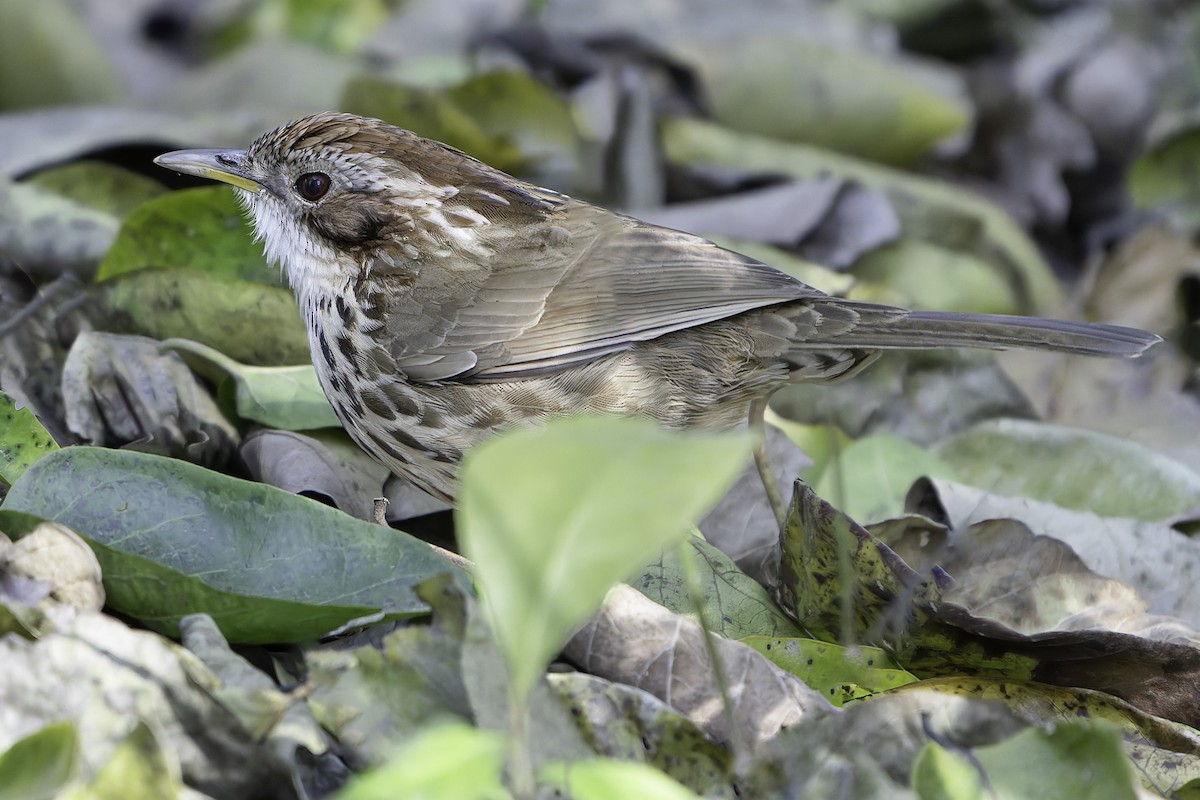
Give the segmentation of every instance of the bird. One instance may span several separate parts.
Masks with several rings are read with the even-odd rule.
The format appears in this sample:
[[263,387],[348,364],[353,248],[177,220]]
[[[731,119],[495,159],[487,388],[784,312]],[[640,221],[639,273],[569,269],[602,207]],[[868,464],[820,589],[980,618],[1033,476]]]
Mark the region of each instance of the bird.
[[501,432],[579,413],[641,415],[668,429],[728,429],[748,420],[757,427],[771,393],[788,383],[846,379],[887,350],[944,348],[1029,349],[1133,358],[1161,340],[1155,334],[1116,325],[1000,315],[918,311],[830,296],[764,263],[693,235],[653,225],[508,175],[450,146],[376,119],[328,111],[291,122],[258,137],[247,149],[179,150],[156,157],[157,165],[230,184],[249,215],[267,258],[284,270],[304,316],[313,364],[328,400],[351,438],[374,459],[435,497],[453,502],[463,454]]

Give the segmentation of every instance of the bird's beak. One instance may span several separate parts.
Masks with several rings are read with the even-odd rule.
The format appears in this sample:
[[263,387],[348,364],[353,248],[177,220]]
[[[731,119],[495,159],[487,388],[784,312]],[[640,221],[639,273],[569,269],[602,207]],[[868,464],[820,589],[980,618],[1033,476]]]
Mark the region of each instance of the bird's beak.
[[193,150],[179,150],[163,154],[153,159],[157,165],[179,172],[223,182],[254,193],[262,191],[265,187],[246,170],[247,153],[243,150],[195,149]]

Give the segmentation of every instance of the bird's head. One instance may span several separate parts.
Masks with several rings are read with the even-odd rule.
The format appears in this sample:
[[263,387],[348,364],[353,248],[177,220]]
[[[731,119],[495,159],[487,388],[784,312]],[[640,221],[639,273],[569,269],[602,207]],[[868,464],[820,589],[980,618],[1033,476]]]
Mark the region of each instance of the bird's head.
[[456,150],[379,120],[338,113],[324,113],[294,121],[257,138],[248,149],[174,151],[155,158],[156,163],[169,169],[232,184],[247,208],[269,259],[285,267],[291,284],[300,294],[332,286],[343,287],[363,269],[415,274],[425,259],[438,256],[487,255],[479,236],[480,230],[514,215],[544,213],[549,198],[530,194],[520,182]]

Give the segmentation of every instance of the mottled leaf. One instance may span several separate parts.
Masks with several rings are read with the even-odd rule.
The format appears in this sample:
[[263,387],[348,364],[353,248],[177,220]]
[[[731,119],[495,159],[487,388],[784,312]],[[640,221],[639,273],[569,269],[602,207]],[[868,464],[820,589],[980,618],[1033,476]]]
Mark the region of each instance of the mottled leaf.
[[841,706],[852,700],[916,681],[914,676],[898,667],[891,656],[881,649],[867,646],[859,646],[852,649],[816,640],[803,638],[775,638],[764,636],[749,636],[740,640],[764,655],[773,663],[795,675],[811,688],[819,692],[836,706]]
[[[590,673],[610,681],[628,684],[654,695],[688,717],[711,738],[732,747],[735,753],[750,751],[775,737],[781,728],[815,722],[833,709],[823,697],[743,643],[710,636],[696,621],[672,613],[629,587],[619,586],[611,590],[600,613],[572,638],[565,651],[570,659]],[[721,673],[714,668],[713,657],[720,659]],[[729,698],[729,708],[717,698]]]
[[661,700],[646,692],[583,673],[550,674],[550,685],[566,704],[589,746],[605,757],[640,762],[657,768],[688,788],[709,798],[733,798],[733,790],[729,785],[731,765],[730,752],[709,741],[692,722]]
[[12,397],[0,390],[0,482],[11,485],[33,464],[41,457],[58,449],[58,445],[29,409],[18,409]]

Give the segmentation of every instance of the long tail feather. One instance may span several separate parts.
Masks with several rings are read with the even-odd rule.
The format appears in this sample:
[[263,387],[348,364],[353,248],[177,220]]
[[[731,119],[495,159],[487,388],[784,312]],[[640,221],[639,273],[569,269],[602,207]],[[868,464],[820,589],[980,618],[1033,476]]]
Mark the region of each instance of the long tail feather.
[[837,344],[882,349],[925,349],[943,347],[961,347],[991,349],[1036,349],[1097,356],[1136,357],[1160,341],[1162,337],[1140,330],[1115,325],[1014,316],[941,312],[911,312],[906,315],[882,315],[876,320],[865,305],[854,309],[863,314],[863,324],[837,335]]

